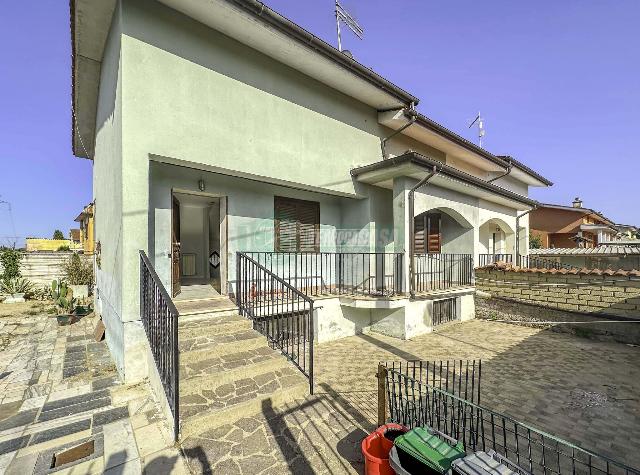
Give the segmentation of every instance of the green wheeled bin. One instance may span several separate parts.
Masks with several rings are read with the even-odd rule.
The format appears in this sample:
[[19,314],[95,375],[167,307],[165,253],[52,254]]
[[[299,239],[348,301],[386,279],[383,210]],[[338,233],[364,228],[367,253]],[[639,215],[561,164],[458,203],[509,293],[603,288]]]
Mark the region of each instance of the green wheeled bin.
[[437,474],[442,475],[451,473],[452,462],[465,456],[465,452],[463,444],[441,432],[429,427],[418,427],[397,438],[390,454],[390,465],[398,475]]

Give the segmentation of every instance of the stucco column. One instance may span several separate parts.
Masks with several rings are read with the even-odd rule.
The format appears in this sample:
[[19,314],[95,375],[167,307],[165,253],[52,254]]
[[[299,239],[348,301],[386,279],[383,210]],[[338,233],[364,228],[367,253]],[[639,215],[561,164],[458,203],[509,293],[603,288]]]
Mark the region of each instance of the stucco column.
[[408,180],[404,177],[393,179],[393,196],[394,252],[404,252],[403,275],[403,287],[405,292],[409,293],[409,254],[410,250],[409,241],[409,232],[408,199],[409,185]]

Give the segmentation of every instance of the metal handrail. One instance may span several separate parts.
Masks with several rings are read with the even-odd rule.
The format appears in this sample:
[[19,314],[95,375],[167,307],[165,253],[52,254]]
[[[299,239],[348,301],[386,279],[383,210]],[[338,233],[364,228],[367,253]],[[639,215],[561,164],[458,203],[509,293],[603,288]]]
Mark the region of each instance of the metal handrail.
[[240,314],[252,320],[254,329],[266,336],[269,343],[280,350],[309,380],[309,392],[313,395],[314,379],[314,300],[273,272],[243,252],[238,252],[236,266],[237,276],[235,298]]
[[174,419],[174,440],[177,441],[179,436],[179,364],[178,323],[179,313],[151,263],[144,251],[140,249],[140,306],[141,318],[145,332],[167,400]]

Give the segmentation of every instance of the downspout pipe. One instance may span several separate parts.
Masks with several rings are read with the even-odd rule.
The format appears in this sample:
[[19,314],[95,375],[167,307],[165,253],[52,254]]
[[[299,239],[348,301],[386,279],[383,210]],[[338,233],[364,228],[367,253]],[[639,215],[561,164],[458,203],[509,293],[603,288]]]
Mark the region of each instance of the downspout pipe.
[[493,182],[501,178],[508,176],[511,172],[513,168],[513,166],[511,162],[509,162],[507,166],[507,171],[491,179],[490,179],[486,181],[490,183]]
[[535,210],[538,206],[534,204],[534,207],[528,210],[521,214],[516,216],[516,231],[515,254],[516,265],[519,265],[520,251],[520,219]]
[[414,205],[415,193],[418,189],[425,185],[438,173],[437,166],[434,164],[432,171],[426,176],[418,182],[415,186],[411,188],[408,195],[409,207],[409,246],[409,281],[410,297],[411,299],[415,298],[415,288],[414,275],[415,271],[414,267],[415,239]]
[[381,139],[381,149],[383,161],[389,158],[388,154],[386,150],[386,143],[392,138],[399,134],[412,125],[416,122],[417,118],[417,112],[413,109],[414,105],[412,102],[410,109],[405,110],[405,115],[411,115],[410,120],[404,125],[395,131],[387,137]]

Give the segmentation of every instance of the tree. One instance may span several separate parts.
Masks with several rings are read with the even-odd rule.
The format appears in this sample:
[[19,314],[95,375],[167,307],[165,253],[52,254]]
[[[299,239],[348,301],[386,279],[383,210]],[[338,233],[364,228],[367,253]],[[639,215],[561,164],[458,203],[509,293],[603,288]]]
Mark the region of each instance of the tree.
[[21,276],[20,267],[20,262],[24,254],[19,250],[6,247],[0,248],[0,264],[2,265],[3,271],[0,277],[3,280],[9,280],[17,278]]
[[529,237],[529,248],[532,249],[539,249],[543,247],[542,243],[542,239],[540,235],[536,234],[534,234],[530,232]]
[[58,229],[56,229],[53,234],[53,239],[56,240],[61,240],[65,239],[63,233]]

